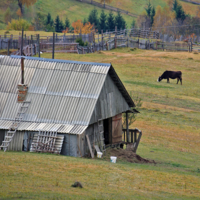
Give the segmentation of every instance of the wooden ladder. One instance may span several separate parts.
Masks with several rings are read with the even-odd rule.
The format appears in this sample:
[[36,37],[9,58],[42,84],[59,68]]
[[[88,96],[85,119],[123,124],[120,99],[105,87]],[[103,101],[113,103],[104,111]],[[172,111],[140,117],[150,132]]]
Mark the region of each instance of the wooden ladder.
[[20,107],[16,117],[15,118],[14,122],[12,124],[9,129],[5,134],[4,141],[3,141],[1,146],[0,147],[0,151],[3,147],[4,152],[6,151],[16,132],[22,120],[23,116],[28,109],[29,105],[30,105],[31,101],[24,101]]

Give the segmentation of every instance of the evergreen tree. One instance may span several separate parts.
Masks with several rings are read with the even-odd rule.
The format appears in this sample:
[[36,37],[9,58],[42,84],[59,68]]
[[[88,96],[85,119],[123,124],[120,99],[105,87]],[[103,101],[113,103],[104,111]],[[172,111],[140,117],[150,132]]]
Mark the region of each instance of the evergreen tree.
[[185,11],[183,9],[181,4],[177,2],[179,1],[175,0],[174,0],[173,7],[174,12],[175,10],[176,16],[177,21],[179,21],[183,22],[185,20],[186,16]]
[[106,24],[107,19],[107,15],[105,14],[104,10],[102,10],[99,21],[99,31],[100,33],[102,29],[104,33],[105,31],[106,33],[107,27],[107,22]]
[[118,13],[115,17],[115,26],[117,26],[117,29],[125,29],[126,25],[126,23],[122,16],[121,15],[119,11],[118,12]]
[[178,5],[178,1],[176,0],[174,0],[173,7],[173,11],[174,9],[175,13]]
[[180,4],[179,3],[176,9],[176,18],[178,21],[182,21],[183,22],[184,21],[186,17],[185,12]]
[[65,28],[65,27],[62,21],[60,19],[59,30],[58,32],[62,32]]
[[107,19],[107,27],[109,30],[110,31],[114,31],[115,29],[115,21],[112,11],[110,11]]
[[84,26],[87,22],[86,18],[84,18],[83,23]]
[[151,19],[151,27],[153,25],[154,21],[155,12],[155,8],[153,7],[151,11],[151,17],[150,15]]
[[55,30],[56,32],[60,32],[60,20],[58,14],[55,20]]
[[98,28],[99,23],[98,16],[98,11],[94,8],[89,15],[88,20],[89,22],[97,28]]
[[70,28],[70,23],[68,18],[67,16],[65,20],[65,24],[64,28],[67,29],[65,28]]
[[145,9],[147,13],[148,17],[151,17],[152,10],[152,6],[150,0],[149,0],[149,4],[148,2],[147,8],[145,8]]

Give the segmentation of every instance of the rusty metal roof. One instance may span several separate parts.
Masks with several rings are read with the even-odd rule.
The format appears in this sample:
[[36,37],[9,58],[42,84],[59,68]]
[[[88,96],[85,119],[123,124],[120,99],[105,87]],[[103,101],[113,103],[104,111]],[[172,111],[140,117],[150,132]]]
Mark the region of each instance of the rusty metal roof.
[[[111,64],[82,62],[61,60],[57,60],[29,57],[25,57],[24,63],[25,69],[24,79],[26,84],[28,84],[28,91],[26,100],[31,100],[31,103],[26,113],[23,117],[23,124],[22,122],[18,130],[28,130],[32,131],[41,130],[56,130],[62,133],[68,133],[81,134],[88,126],[98,98],[108,72],[131,108],[134,104],[113,68]],[[2,56],[0,60],[0,128],[8,130],[10,122],[14,120],[20,105],[17,101],[17,84],[20,83],[21,77],[21,69],[20,56]]]

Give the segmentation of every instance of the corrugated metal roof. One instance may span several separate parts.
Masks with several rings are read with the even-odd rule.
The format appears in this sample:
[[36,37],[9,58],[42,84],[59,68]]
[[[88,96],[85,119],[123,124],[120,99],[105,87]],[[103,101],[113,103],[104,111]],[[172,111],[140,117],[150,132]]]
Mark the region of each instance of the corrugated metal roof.
[[[87,128],[98,98],[107,75],[111,66],[110,64],[100,63],[93,63],[72,61],[47,59],[31,57],[25,57],[24,65],[25,79],[24,79],[28,86],[27,100],[31,100],[31,103],[26,113],[23,117],[23,123],[20,125],[19,130],[24,130],[35,131],[39,130],[52,131],[57,131],[63,133],[69,133],[80,134]],[[8,129],[10,123],[7,123],[6,120],[14,120],[20,105],[17,101],[17,85],[21,79],[21,75],[20,56],[4,56],[0,58],[0,128]],[[120,82],[117,82],[119,86],[124,85]],[[112,76],[115,76],[116,73],[112,71]],[[127,100],[131,101],[127,95]],[[128,94],[126,90],[124,91]]]

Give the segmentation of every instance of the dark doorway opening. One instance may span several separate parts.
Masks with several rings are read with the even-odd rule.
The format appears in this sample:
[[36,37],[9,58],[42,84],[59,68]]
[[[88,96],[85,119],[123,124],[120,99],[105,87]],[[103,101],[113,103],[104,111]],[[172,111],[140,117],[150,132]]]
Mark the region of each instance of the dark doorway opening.
[[112,118],[107,118],[109,119],[106,119],[103,121],[104,131],[105,145],[110,144],[111,144],[111,138],[112,128],[111,124],[112,126],[111,120],[112,122]]

